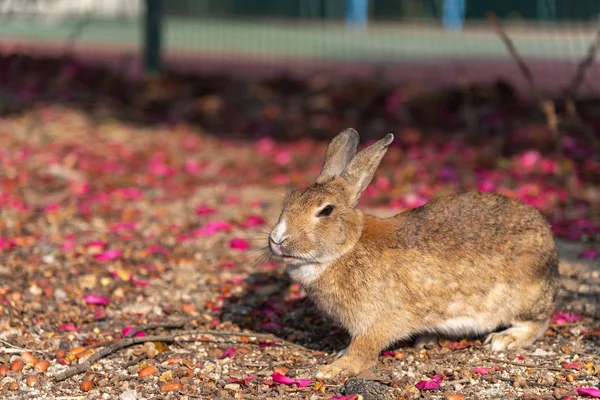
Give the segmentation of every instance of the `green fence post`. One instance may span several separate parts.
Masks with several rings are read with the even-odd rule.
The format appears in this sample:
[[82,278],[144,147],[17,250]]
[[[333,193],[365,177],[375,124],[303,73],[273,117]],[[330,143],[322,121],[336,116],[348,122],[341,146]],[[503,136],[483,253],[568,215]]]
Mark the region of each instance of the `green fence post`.
[[161,71],[161,56],[162,32],[163,0],[146,0],[146,8],[144,24],[144,68],[147,73],[156,73]]

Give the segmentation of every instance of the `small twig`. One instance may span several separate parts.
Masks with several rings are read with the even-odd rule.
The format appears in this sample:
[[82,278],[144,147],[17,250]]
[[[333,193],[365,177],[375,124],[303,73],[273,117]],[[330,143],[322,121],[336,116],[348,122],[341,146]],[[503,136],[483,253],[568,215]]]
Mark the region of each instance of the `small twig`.
[[126,338],[132,337],[136,334],[145,330],[150,330],[159,328],[172,329],[182,328],[188,320],[183,321],[167,321],[136,326],[123,337]]
[[[160,335],[137,337],[133,337],[128,335],[122,339],[95,344],[89,348],[107,346],[92,355],[89,359],[82,362],[54,376],[54,380],[58,382],[62,381],[70,377],[86,371],[97,361],[122,349],[134,345],[149,342],[177,342],[177,343],[201,341],[203,338],[199,337],[191,338],[180,338],[191,333],[198,335],[231,336],[245,336],[272,340],[281,342],[286,345],[306,351],[311,351],[303,347],[268,334],[261,334],[221,331],[201,330],[186,333],[179,335]],[[164,323],[150,324],[138,327],[138,328],[161,327],[174,326],[179,327],[183,323],[169,322]],[[135,331],[135,327],[130,333]]]
[[0,339],[0,343],[6,346],[8,347],[6,347],[0,348],[0,354],[1,352],[10,353],[20,353],[24,352],[37,353],[46,355],[48,353],[47,352],[40,350],[28,349],[19,347],[7,341]]
[[518,52],[512,41],[508,36],[496,16],[493,12],[489,12],[487,16],[504,43],[513,59],[514,59],[525,78],[530,91],[537,102],[538,106],[543,113],[546,119],[546,123],[555,141],[555,150],[559,161],[558,170],[560,178],[563,178],[563,161],[564,157],[563,153],[561,132],[558,126],[559,122],[556,112],[555,105],[553,101],[545,97],[538,88],[535,82],[531,71]]
[[460,379],[452,381],[443,381],[441,385],[444,386],[449,386],[457,384],[470,383],[470,379],[468,378],[463,378],[461,379]]
[[142,355],[131,360],[125,364],[125,368],[128,368],[139,363],[139,362],[149,358],[148,354],[142,354]]
[[508,360],[499,359],[499,358],[488,357],[487,360],[489,361],[496,362],[513,365],[523,367],[529,368],[544,369],[556,371],[565,371],[565,368],[543,365],[529,364],[527,363],[515,362]]
[[97,361],[123,348],[136,344],[148,342],[172,342],[176,341],[176,337],[165,335],[153,335],[155,336],[130,337],[122,339],[100,350],[86,360],[73,367],[69,368],[62,372],[55,375],[54,379],[57,383],[70,377],[86,371]]
[[577,71],[572,81],[565,94],[567,98],[571,98],[575,93],[583,82],[586,73],[593,63],[596,57],[600,43],[600,28],[596,33],[595,39],[591,44],[585,57],[581,61],[578,66]]
[[[529,385],[541,387],[554,387],[554,385],[541,383],[529,380],[525,380],[528,386]],[[502,377],[500,376],[492,376],[489,378],[514,383],[516,379]]]
[[519,68],[526,79],[527,83],[532,94],[538,102],[540,108],[543,108],[544,98],[534,81],[532,73],[527,65],[521,57],[513,43],[506,33],[495,14],[496,13],[490,12],[487,15],[490,21],[493,25],[496,31],[504,43],[512,57],[516,62]]

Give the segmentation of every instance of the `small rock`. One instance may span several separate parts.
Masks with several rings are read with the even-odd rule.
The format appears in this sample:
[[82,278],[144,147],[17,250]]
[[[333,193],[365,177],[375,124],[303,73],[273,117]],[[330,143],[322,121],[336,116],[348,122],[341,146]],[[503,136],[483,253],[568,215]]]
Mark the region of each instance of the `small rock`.
[[502,389],[496,388],[491,388],[489,389],[485,389],[480,391],[479,394],[483,397],[498,398],[502,398],[504,397],[504,393]]
[[548,356],[550,353],[542,349],[538,348],[530,355],[535,356]]
[[375,381],[352,378],[344,383],[344,393],[349,396],[354,395],[362,395],[365,400],[382,400],[393,399],[394,397],[389,387]]
[[127,390],[121,393],[119,397],[119,400],[136,400],[137,398],[137,391],[135,390],[129,389],[131,390]]
[[224,388],[228,390],[239,391],[241,387],[240,384],[235,383],[226,384]]

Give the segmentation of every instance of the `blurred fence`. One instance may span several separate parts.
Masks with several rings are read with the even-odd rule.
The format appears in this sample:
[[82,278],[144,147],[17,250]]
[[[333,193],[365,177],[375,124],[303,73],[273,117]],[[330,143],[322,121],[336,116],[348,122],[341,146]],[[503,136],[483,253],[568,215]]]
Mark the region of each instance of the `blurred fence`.
[[[99,62],[110,63],[135,70],[142,62],[145,47],[146,64],[154,66],[159,55],[167,67],[197,71],[215,71],[248,74],[270,74],[275,73],[312,74],[315,70],[338,74],[379,75],[429,85],[445,84],[460,79],[479,81],[501,77],[510,80],[521,79],[507,51],[485,19],[486,11],[494,11],[504,22],[508,31],[542,87],[551,90],[560,89],[570,80],[578,62],[586,53],[597,28],[600,11],[600,0],[289,0],[265,1],[243,0],[5,0],[0,2],[0,47],[4,52],[17,51],[52,53],[65,52]],[[598,68],[590,70],[584,89],[593,90],[598,77]],[[145,30],[146,16],[157,25]]]

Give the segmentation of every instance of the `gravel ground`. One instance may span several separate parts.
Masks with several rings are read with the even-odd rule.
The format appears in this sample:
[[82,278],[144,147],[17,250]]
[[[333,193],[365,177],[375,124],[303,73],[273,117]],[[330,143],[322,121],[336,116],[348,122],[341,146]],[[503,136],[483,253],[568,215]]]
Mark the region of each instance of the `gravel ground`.
[[[458,141],[427,142],[413,129],[398,135],[401,145],[391,148],[360,206],[382,216],[418,205],[437,194],[485,187],[518,198],[539,208],[551,221],[559,241],[563,282],[559,307],[545,336],[531,348],[518,353],[489,354],[477,338],[446,340],[419,350],[404,342],[382,354],[375,369],[347,382],[319,381],[313,377],[318,366],[333,359],[348,342],[347,335],[313,308],[299,286],[289,281],[281,264],[261,258],[270,221],[276,220],[285,190],[311,182],[319,171],[326,143],[305,139],[281,142],[266,137],[248,142],[226,140],[186,124],[137,126],[107,116],[90,118],[86,113],[65,107],[41,105],[2,119],[0,138],[0,394],[6,399],[148,399],[152,398],[263,399],[329,399],[337,396],[411,399],[566,398],[598,389],[600,368],[598,310],[598,226],[592,213],[600,205],[594,165],[566,153],[579,179],[563,190],[555,178],[556,159],[531,149],[490,159],[481,156],[482,148]],[[58,379],[73,366],[81,366],[82,372],[62,380]],[[125,337],[132,326],[143,328],[132,337]],[[539,133],[539,125],[519,129]]]

